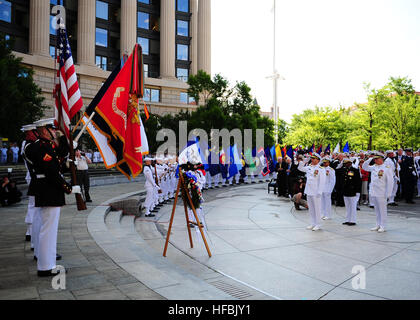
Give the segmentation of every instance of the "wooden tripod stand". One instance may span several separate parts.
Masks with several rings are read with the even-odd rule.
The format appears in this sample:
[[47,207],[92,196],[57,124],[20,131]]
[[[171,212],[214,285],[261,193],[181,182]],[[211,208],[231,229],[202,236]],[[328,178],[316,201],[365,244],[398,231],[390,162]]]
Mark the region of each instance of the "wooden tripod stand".
[[[171,217],[167,235],[163,256],[166,257],[168,247],[172,228],[178,199],[179,195],[179,192],[182,188],[182,197],[183,201],[187,227],[191,248],[195,248],[194,247],[191,234],[190,223],[198,227],[205,245],[206,249],[208,253],[209,257],[212,257],[206,238],[204,234],[203,227],[199,219],[195,208],[193,204],[192,199],[184,182],[183,174],[180,168],[180,175],[176,193]],[[187,200],[191,206],[196,222],[190,222],[187,209]]]

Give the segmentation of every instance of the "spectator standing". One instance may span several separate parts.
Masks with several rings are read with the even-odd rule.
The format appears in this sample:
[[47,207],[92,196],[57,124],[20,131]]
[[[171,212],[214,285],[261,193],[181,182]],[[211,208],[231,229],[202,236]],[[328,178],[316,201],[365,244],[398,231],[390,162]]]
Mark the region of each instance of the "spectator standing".
[[76,156],[77,170],[76,174],[77,178],[77,184],[83,187],[86,202],[91,203],[92,201],[89,192],[90,186],[90,182],[88,168],[89,170],[88,165],[92,163],[90,159],[86,157],[84,153],[82,153],[79,149],[77,150],[76,151]]
[[2,164],[6,164],[7,162],[8,149],[6,145],[4,144],[2,148],[0,150],[0,163]]
[[15,166],[18,162],[19,156],[19,148],[16,143],[14,144],[13,144],[11,148],[12,158],[12,162]]

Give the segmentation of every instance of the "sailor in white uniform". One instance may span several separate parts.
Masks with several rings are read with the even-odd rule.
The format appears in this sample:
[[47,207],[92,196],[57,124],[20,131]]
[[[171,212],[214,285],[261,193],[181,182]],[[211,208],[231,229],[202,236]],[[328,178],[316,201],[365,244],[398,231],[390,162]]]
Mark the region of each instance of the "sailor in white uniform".
[[331,211],[331,206],[332,202],[331,195],[333,190],[335,186],[336,180],[335,170],[334,169],[330,167],[331,160],[329,157],[325,157],[322,161],[325,169],[326,176],[326,180],[323,191],[322,198],[321,212],[323,216],[322,217],[323,220],[329,220],[332,218]]
[[298,170],[302,172],[306,173],[307,182],[305,189],[305,194],[307,195],[309,211],[311,219],[311,225],[307,227],[307,230],[317,231],[321,229],[321,203],[322,195],[324,191],[324,187],[326,179],[325,169],[319,165],[321,158],[317,153],[313,153],[311,157],[311,164],[307,165],[301,160],[299,162]]
[[146,193],[147,191],[146,198],[144,203],[145,211],[145,216],[148,217],[154,217],[156,216],[150,212],[153,211],[155,204],[155,189],[159,189],[159,188],[156,184],[152,171],[151,164],[153,160],[151,157],[146,157],[145,160],[145,164],[143,172],[144,175],[146,180],[145,185]]
[[380,233],[386,232],[387,214],[387,199],[391,197],[394,185],[394,175],[392,171],[392,168],[384,163],[384,154],[377,153],[373,158],[367,161],[363,165],[362,169],[371,173],[371,179],[369,197],[374,205],[377,218],[376,227],[370,230],[373,231],[377,231]]

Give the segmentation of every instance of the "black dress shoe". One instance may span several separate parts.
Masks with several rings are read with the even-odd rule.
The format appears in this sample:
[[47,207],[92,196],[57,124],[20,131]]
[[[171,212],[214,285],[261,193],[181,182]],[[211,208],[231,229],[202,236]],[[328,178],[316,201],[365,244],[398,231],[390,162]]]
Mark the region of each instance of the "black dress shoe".
[[145,217],[149,218],[156,217],[154,214],[148,214],[150,215],[145,215]]
[[94,202],[90,199],[86,200],[86,203],[90,203]]
[[356,226],[356,223],[349,223],[346,225],[351,226]]
[[25,240],[26,242],[30,242],[31,240],[31,235],[26,235]]
[[[37,273],[39,278],[40,277],[53,277],[59,274],[60,274],[60,270],[54,270],[56,271],[50,270],[46,271],[38,271]],[[67,270],[65,272],[67,275]]]
[[[58,261],[62,260],[62,256],[60,254],[56,254],[56,261]],[[34,260],[37,261],[38,261],[38,259],[35,255],[34,257]]]
[[349,225],[351,223],[349,222],[344,222],[343,225]]
[[34,251],[34,248],[31,248],[31,251]]

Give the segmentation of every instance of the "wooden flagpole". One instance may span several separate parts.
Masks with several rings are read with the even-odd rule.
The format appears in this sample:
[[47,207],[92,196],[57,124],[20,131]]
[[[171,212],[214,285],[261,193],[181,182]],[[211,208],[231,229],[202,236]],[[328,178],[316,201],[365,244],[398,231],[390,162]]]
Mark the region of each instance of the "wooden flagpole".
[[[172,228],[173,224],[176,207],[180,189],[182,189],[182,196],[184,204],[184,208],[186,217],[187,229],[188,231],[191,248],[193,248],[193,244],[191,232],[190,228],[190,224],[198,226],[207,251],[209,257],[213,257],[210,250],[205,236],[203,230],[203,225],[200,221],[190,195],[184,183],[183,174],[180,168],[180,175],[177,189],[173,208],[169,226],[165,246],[163,256],[166,257],[168,247]],[[196,223],[189,220],[187,209],[187,200],[188,200],[190,204],[196,220]],[[187,199],[184,199],[186,194]]]

